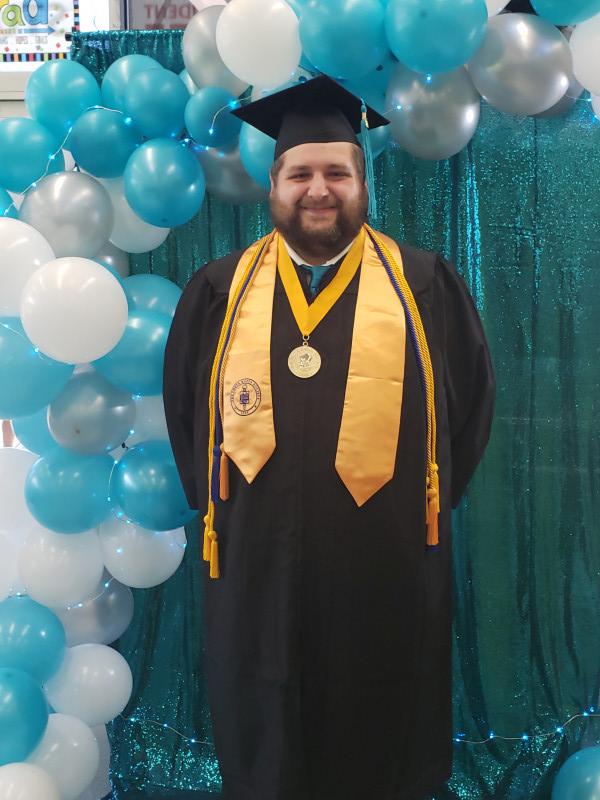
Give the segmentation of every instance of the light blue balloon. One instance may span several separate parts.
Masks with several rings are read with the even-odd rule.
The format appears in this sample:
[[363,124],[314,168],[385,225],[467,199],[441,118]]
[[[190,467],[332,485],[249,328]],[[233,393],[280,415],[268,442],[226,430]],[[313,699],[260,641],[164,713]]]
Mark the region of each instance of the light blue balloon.
[[379,0],[329,0],[322,2],[311,1],[300,13],[299,32],[303,51],[311,63],[319,70],[335,78],[351,78],[367,74],[383,60],[388,49],[384,29],[384,10]]
[[178,74],[166,69],[148,69],[140,72],[132,76],[126,88],[124,100],[125,112],[135,127],[148,138],[179,136],[184,127],[184,113],[190,94]]
[[431,73],[451,71],[469,61],[481,44],[485,34],[488,16],[485,0],[390,0],[385,15],[385,29],[390,48],[399,61],[415,71],[423,73]]
[[198,143],[208,147],[220,147],[233,142],[240,132],[241,120],[229,112],[238,105],[236,98],[224,89],[217,87],[206,87],[198,90],[193,96],[189,97],[185,110],[185,125],[191,137]]
[[385,95],[387,91],[391,75],[392,67],[396,63],[389,52],[381,62],[371,71],[365,75],[360,77],[342,81],[339,82],[351,92],[362,99],[369,105],[377,111],[385,116]]
[[[377,158],[379,156],[387,149],[391,136],[391,128],[389,124],[385,126],[381,126],[369,132],[371,150],[373,159]],[[358,140],[362,143],[362,135],[360,135]]]
[[189,221],[200,209],[205,194],[205,179],[201,168],[197,160],[185,146],[170,139],[161,138],[147,141],[133,153],[128,162],[124,174],[124,193],[127,201],[136,214],[146,222],[159,227],[174,227]]
[[0,766],[15,762],[22,762],[30,755],[40,742],[46,730],[49,715],[47,702],[41,687],[29,674],[19,669],[7,668],[0,668]]
[[162,385],[164,354],[167,338],[171,323],[171,316],[142,309],[130,311],[126,328],[118,344],[109,353],[93,363],[95,369],[116,386],[133,394],[146,395],[154,395],[162,392]]
[[101,89],[103,104],[109,108],[124,111],[125,105],[125,93],[130,80],[137,73],[150,69],[163,69],[162,65],[154,59],[148,56],[140,54],[131,54],[118,59],[109,66],[102,78]]
[[10,217],[16,219],[18,218],[17,210],[9,194],[4,189],[0,188],[0,217]]
[[172,451],[169,443],[163,440],[149,440],[129,449],[116,466],[111,483],[111,499],[117,502],[124,515],[140,526],[153,530],[171,530],[181,527],[196,516],[197,511],[190,509],[180,480]]
[[600,796],[600,746],[586,747],[572,755],[561,767],[555,779],[550,800],[593,800]]
[[64,170],[64,158],[61,150],[55,155],[62,141],[37,121],[24,117],[8,117],[0,120],[0,178],[0,185],[9,191],[22,193],[43,176],[45,172],[52,173]]
[[182,291],[178,285],[165,278],[152,274],[131,275],[123,280],[123,285],[128,302],[130,312],[142,310],[163,314],[173,317]]
[[25,102],[31,117],[47,128],[62,140],[79,117],[85,110],[101,103],[101,90],[92,73],[81,64],[75,61],[61,59],[48,61],[30,74],[25,91]]
[[600,13],[600,0],[532,0],[532,5],[539,16],[544,18],[556,25],[564,26],[577,24]]
[[70,534],[84,532],[99,525],[109,514],[111,508],[108,489],[111,473],[115,463],[110,455],[82,456],[58,447],[36,461],[30,470],[25,482],[25,500],[30,511],[40,524],[56,532]]
[[0,604],[0,666],[23,670],[38,682],[43,683],[53,676],[63,661],[66,643],[65,631],[61,622],[51,610],[26,596],[9,597]]
[[104,109],[93,109],[82,114],[75,124],[69,139],[69,144],[72,155],[77,164],[92,175],[103,178],[113,178],[121,176],[132,153],[143,141],[142,135],[130,125],[125,122],[126,118],[120,113]]
[[47,405],[61,391],[74,370],[74,365],[66,364],[51,359],[40,352],[27,337],[19,318],[0,318],[0,419],[11,419],[35,413]]
[[56,447],[57,443],[52,436],[49,430],[47,422],[47,415],[48,407],[46,406],[34,414],[15,418],[11,421],[15,433],[20,442],[30,451],[39,455],[43,455]]
[[239,145],[240,151],[240,158],[244,167],[253,180],[266,188],[270,188],[270,170],[274,160],[275,140],[247,123],[243,123],[240,133]]

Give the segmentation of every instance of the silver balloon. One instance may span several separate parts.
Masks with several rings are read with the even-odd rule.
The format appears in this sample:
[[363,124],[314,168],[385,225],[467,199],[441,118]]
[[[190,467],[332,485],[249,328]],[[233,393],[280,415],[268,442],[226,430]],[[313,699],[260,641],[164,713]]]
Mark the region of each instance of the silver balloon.
[[107,266],[118,272],[121,277],[125,278],[130,275],[129,254],[118,248],[109,241],[103,246],[99,252],[94,255],[94,260]]
[[89,643],[110,644],[120,637],[129,626],[134,613],[134,599],[131,589],[118,581],[105,570],[97,591],[88,599],[68,608],[51,608],[62,623],[66,634],[66,643],[68,647]]
[[413,71],[401,64],[396,64],[391,74],[386,98],[392,138],[411,154],[423,159],[438,160],[450,157],[462,150],[472,137],[477,127],[480,114],[480,97],[473,85],[464,67],[448,72],[427,76]]
[[491,105],[505,112],[523,115],[534,115],[551,108],[566,94],[573,71],[571,51],[567,40],[555,26],[541,17],[522,13],[509,13],[490,18],[483,44],[468,64],[468,70],[478,91]]
[[239,204],[262,201],[268,197],[268,190],[253,181],[245,170],[240,160],[239,147],[227,151],[219,148],[203,148],[199,146],[193,149],[204,171],[207,191],[215,197],[235,204]]
[[[537,118],[547,118],[565,116],[568,114],[582,94],[584,90],[584,88],[574,75],[572,75],[567,89],[564,95],[555,105],[544,111],[534,115]],[[562,33],[569,42],[575,27],[570,26],[561,28]]]
[[108,452],[124,441],[129,435],[134,426],[136,410],[135,402],[132,395],[116,387],[95,370],[74,375],[48,408],[48,427],[53,437],[61,446],[82,454],[95,454]]
[[19,212],[20,219],[38,230],[50,244],[57,258],[67,256],[93,258],[106,243],[111,235],[114,219],[112,204],[104,187],[91,176],[78,172],[60,172],[45,176],[36,187],[27,193]]
[[183,61],[191,79],[197,87],[217,86],[226,90],[237,98],[249,85],[237,77],[225,66],[218,51],[216,43],[216,28],[219,17],[225,6],[209,6],[193,16],[184,31],[182,46]]

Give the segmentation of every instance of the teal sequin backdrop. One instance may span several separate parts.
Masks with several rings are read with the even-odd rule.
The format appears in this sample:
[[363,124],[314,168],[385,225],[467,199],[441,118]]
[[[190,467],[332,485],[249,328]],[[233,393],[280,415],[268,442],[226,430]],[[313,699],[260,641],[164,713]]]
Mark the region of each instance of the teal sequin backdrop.
[[[454,778],[436,800],[520,800],[549,798],[555,772],[570,752],[597,741],[600,729],[596,719],[576,720],[561,734],[552,733],[559,724],[597,702],[600,682],[600,336],[600,127],[588,103],[581,100],[566,119],[538,120],[508,116],[484,105],[476,138],[457,157],[438,163],[419,161],[394,147],[375,162],[379,227],[394,238],[440,252],[453,261],[470,286],[489,338],[499,386],[491,444],[455,519],[455,730],[470,739],[485,739],[491,729],[499,736],[534,735],[529,741],[493,741],[486,745],[456,744]],[[188,527],[190,545],[182,567],[169,581],[153,590],[137,591],[135,619],[118,646],[134,670],[134,690],[125,716],[165,723],[199,741],[194,744],[155,724],[117,719],[110,729],[113,751],[113,779],[118,789],[195,789],[218,792],[220,787],[203,676],[201,613],[199,530],[196,524]],[[158,273],[182,284],[205,261],[252,242],[270,228],[266,204],[235,207],[208,197],[197,217],[173,232],[155,253],[132,257],[132,271]],[[72,55],[100,77],[113,59],[134,52],[149,54],[171,69],[181,71],[181,32],[131,32],[76,35]]]

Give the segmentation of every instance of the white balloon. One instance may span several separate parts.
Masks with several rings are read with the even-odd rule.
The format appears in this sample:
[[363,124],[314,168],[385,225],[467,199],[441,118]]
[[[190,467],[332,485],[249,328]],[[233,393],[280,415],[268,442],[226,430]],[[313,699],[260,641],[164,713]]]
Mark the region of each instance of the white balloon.
[[289,80],[299,63],[302,51],[299,35],[299,20],[290,6],[282,0],[231,0],[221,13],[216,27],[216,38],[217,48],[224,63],[237,77],[251,84],[267,88],[273,88]]
[[595,115],[600,121],[600,96],[592,94],[591,99],[592,107]]
[[217,5],[225,5],[227,0],[190,0],[193,6],[199,11],[200,11],[207,7]]
[[27,450],[8,448],[0,448],[0,530],[19,531],[37,524],[26,504],[24,494],[24,487],[26,478],[32,466],[38,460],[39,456]]
[[569,41],[573,57],[573,72],[579,82],[594,95],[600,95],[600,49],[598,45],[600,37],[600,14],[599,14],[575,26]]
[[98,770],[100,758],[99,745],[90,727],[76,717],[54,712],[49,716],[47,728],[41,742],[29,756],[27,762],[39,766],[54,778],[60,793],[61,800],[76,800],[84,789],[92,782]]
[[97,800],[111,793],[112,787],[109,776],[110,762],[110,745],[105,726],[102,725],[91,728],[95,736],[99,746],[100,752],[100,764],[96,775],[90,786],[81,794],[77,800]]
[[0,217],[0,316],[18,316],[21,294],[28,279],[39,267],[55,258],[54,252],[45,238],[33,227],[19,220]]
[[53,778],[37,765],[21,762],[8,764],[0,767],[0,800],[61,800],[57,786]]
[[130,447],[142,441],[157,439],[169,439],[164,408],[163,395],[146,395],[135,398],[136,414],[133,432],[126,440],[127,447]]
[[109,572],[123,584],[137,588],[147,588],[155,586],[167,580],[176,570],[182,561],[187,543],[185,532],[183,528],[167,531],[156,532],[143,528],[124,518],[111,517],[99,526],[98,532],[105,565]]
[[55,710],[78,717],[90,726],[107,723],[123,711],[131,695],[133,681],[130,668],[123,656],[111,647],[99,644],[86,644],[66,649],[64,661],[59,670],[44,687],[48,701]]
[[493,16],[497,14],[505,8],[508,4],[509,0],[486,0],[486,3],[488,12],[488,16]]
[[23,290],[20,310],[22,323],[28,337],[43,353],[59,361],[72,364],[94,361],[111,351],[123,335],[128,320],[128,304],[122,285],[106,268],[90,259],[78,257],[64,257],[53,260],[41,267],[31,276]]
[[219,53],[216,42],[216,29],[219,18],[223,10],[224,4],[209,6],[200,13],[194,15],[185,29],[182,41],[182,54],[187,73],[195,88],[201,88],[211,86],[223,88],[236,97],[242,94],[249,85],[246,81],[241,80],[228,69]]
[[63,534],[43,529],[39,529],[32,532],[20,553],[18,563],[20,576],[30,596],[41,604],[55,607],[72,605],[83,601],[88,598],[98,585],[102,575],[104,565],[99,540],[95,530],[74,534]]
[[151,251],[164,242],[170,232],[170,228],[157,227],[142,220],[131,208],[125,199],[122,178],[102,180],[102,184],[109,194],[114,210],[114,227],[109,241],[118,248],[129,253],[142,253]]

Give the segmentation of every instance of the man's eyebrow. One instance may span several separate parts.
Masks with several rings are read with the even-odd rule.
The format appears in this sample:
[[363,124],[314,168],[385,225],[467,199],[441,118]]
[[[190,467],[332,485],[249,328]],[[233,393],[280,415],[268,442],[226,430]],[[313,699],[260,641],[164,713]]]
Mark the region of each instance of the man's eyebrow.
[[[326,169],[334,169],[348,171],[352,171],[349,165],[335,163],[331,163],[331,164],[324,165]],[[299,170],[297,171],[305,170],[305,171],[313,169],[313,166],[309,165],[301,164],[299,165],[289,166],[287,169],[288,172]]]

